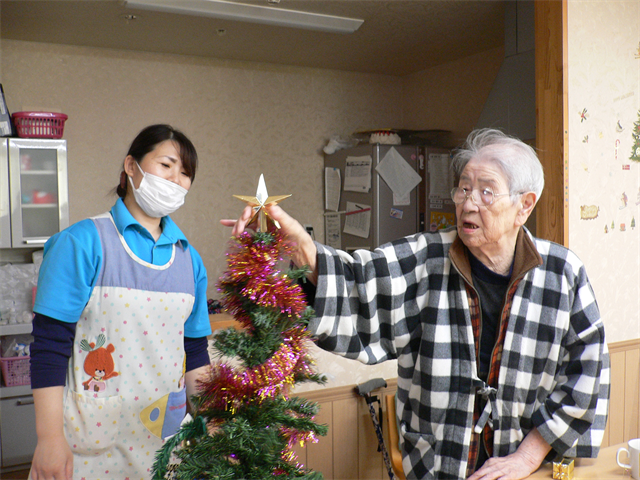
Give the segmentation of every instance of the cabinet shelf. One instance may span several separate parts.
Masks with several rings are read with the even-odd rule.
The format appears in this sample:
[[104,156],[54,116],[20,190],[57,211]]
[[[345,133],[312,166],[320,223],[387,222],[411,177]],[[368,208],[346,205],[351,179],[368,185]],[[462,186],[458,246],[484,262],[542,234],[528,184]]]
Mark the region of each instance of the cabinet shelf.
[[32,331],[32,323],[24,323],[22,324],[0,325],[0,336],[16,335],[25,334],[30,334]]
[[57,171],[53,170],[22,170],[20,174],[22,176],[33,176],[44,175],[55,176],[57,175]]
[[52,208],[57,208],[58,204],[56,203],[45,203],[37,204],[32,203],[28,204],[22,204],[22,209],[33,209]]
[[22,385],[20,386],[14,386],[10,387],[0,386],[0,399],[17,397],[24,396],[32,395],[32,391],[30,385]]

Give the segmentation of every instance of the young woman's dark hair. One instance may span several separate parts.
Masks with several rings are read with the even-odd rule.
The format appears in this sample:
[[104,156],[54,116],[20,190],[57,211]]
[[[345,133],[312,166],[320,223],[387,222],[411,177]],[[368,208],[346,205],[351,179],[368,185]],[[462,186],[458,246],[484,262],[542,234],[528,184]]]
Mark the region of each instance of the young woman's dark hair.
[[[153,150],[159,144],[167,140],[171,140],[175,142],[184,168],[193,183],[196,173],[198,161],[196,149],[191,141],[180,131],[175,129],[169,125],[163,124],[156,124],[144,128],[136,137],[133,141],[127,154],[132,156],[139,163],[145,155]],[[120,178],[120,183],[115,190],[119,197],[124,198],[128,188],[128,183],[126,178],[126,174],[123,169]]]

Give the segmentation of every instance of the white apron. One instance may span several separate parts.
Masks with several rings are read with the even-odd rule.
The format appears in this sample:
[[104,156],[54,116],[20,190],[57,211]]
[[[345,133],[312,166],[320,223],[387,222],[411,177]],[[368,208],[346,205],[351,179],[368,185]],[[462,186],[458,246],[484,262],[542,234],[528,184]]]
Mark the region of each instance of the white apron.
[[176,432],[186,412],[186,394],[184,378],[184,325],[192,310],[195,298],[195,282],[189,250],[174,246],[171,260],[163,266],[151,265],[135,256],[117,230],[110,215],[106,213],[93,219],[100,235],[104,258],[96,285],[77,325],[73,354],[68,372],[64,407],[65,435],[74,454],[74,480],[126,480],[149,479],[156,452],[162,446],[163,440]]

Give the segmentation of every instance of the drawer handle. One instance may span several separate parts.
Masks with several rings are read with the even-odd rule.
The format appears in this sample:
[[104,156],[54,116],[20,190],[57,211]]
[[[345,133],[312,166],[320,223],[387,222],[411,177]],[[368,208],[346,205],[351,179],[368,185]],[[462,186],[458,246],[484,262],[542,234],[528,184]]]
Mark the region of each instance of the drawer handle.
[[18,406],[22,406],[33,405],[34,403],[33,397],[29,399],[23,400],[17,400],[16,405]]
[[33,240],[23,240],[23,243],[29,245],[31,244],[36,245],[42,244],[46,243],[47,239],[39,239],[35,240],[35,239]]

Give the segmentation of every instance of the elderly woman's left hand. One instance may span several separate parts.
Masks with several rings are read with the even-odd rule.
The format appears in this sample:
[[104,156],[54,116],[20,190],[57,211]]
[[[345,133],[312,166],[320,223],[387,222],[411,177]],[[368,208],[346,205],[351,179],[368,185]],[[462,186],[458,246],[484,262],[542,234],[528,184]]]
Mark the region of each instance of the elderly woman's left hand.
[[503,457],[496,457],[488,459],[483,466],[471,476],[467,480],[518,480],[527,478],[531,474],[536,471],[540,464],[533,466],[516,453]]
[[503,457],[494,457],[487,460],[483,466],[467,479],[470,480],[518,480],[525,479],[539,468],[551,448],[535,428],[525,438],[518,448],[513,454]]

